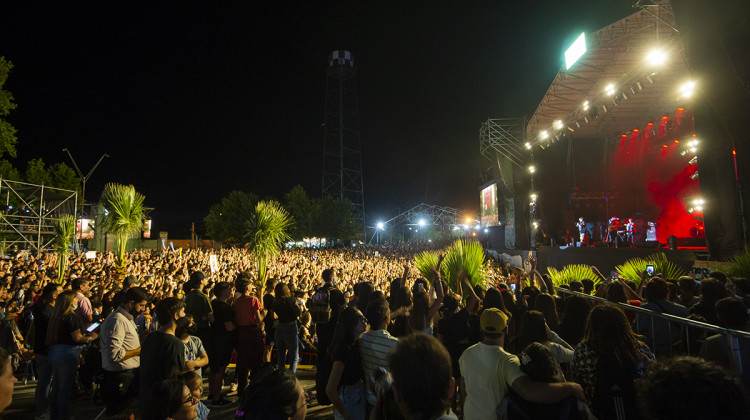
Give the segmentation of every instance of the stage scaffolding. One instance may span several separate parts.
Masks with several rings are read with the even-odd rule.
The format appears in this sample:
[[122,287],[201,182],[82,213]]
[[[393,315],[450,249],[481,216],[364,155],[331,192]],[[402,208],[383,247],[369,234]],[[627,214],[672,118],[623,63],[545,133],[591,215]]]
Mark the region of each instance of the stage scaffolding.
[[53,220],[65,214],[76,214],[77,192],[68,190],[4,179],[0,179],[0,197],[4,198],[4,203],[0,207],[0,237],[4,250],[14,245],[20,250],[27,250],[33,252],[51,251],[55,233],[52,223]]
[[386,221],[384,224],[389,227],[405,225],[420,225],[420,221],[427,225],[449,228],[464,224],[467,217],[474,220],[478,219],[477,215],[472,213],[468,214],[464,212],[460,214],[459,210],[449,207],[444,207],[422,203]]

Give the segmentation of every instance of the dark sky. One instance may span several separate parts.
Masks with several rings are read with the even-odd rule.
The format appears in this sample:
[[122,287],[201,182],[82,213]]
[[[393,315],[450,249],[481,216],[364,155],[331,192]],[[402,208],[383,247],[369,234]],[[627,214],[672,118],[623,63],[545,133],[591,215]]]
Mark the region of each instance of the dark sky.
[[133,183],[153,208],[155,228],[177,232],[202,219],[210,206],[234,188],[279,197],[299,183],[312,195],[320,195],[327,58],[332,50],[344,48],[353,52],[357,69],[366,212],[369,224],[395,216],[399,210],[424,202],[478,212],[478,173],[490,165],[478,152],[478,129],[485,119],[531,115],[562,64],[562,50],[583,30],[594,31],[633,12],[630,0],[506,2],[500,1],[401,1],[211,2],[120,2],[118,6],[96,2],[59,3],[18,1],[0,4],[0,53],[15,64],[6,86],[19,106],[8,119],[19,130],[18,158],[11,161],[23,170],[28,159],[41,157],[48,163],[69,162],[62,148],[69,148],[85,174],[105,151],[109,155],[87,183],[87,198],[97,199],[105,182]]

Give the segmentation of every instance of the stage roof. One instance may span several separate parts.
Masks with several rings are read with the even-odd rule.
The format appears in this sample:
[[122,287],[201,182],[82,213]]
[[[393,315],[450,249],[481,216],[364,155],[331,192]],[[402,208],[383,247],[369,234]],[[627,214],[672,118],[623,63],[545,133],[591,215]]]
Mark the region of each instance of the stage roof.
[[[605,137],[614,138],[635,128],[640,128],[648,122],[657,122],[663,115],[672,116],[678,107],[689,105],[680,94],[680,87],[688,80],[689,74],[671,5],[668,1],[661,1],[654,5],[642,5],[640,11],[591,34],[586,34],[587,51],[569,70],[561,69],[528,123],[526,131],[527,139],[534,146],[545,146],[557,136],[572,135],[577,138]],[[658,67],[652,66],[646,58],[655,47],[666,53],[667,61]],[[611,83],[615,88],[613,95],[608,94],[605,90]],[[554,127],[554,121],[562,120],[562,126]],[[598,115],[594,119],[590,113],[595,108]],[[545,140],[540,133],[545,130],[549,135]],[[589,103],[589,110],[584,110],[584,101]]]

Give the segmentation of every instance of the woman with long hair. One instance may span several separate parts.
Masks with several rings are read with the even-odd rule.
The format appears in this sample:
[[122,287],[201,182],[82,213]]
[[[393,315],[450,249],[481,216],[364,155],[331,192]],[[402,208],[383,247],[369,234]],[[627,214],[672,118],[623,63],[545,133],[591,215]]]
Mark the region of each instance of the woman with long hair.
[[62,287],[55,283],[49,283],[44,288],[32,311],[33,317],[32,325],[34,341],[34,355],[37,367],[37,385],[35,391],[35,416],[40,418],[44,416],[49,406],[49,397],[52,372],[48,359],[48,347],[45,342],[48,329],[49,322],[54,313],[55,298],[62,292]]
[[278,318],[278,324],[275,330],[275,341],[277,348],[278,369],[285,370],[285,365],[288,361],[292,373],[296,373],[297,365],[299,361],[298,330],[298,321],[301,311],[290,291],[286,283],[278,283],[275,288],[275,299],[274,306],[275,312]]
[[300,381],[288,370],[274,370],[267,368],[254,376],[244,395],[242,403],[236,413],[236,420],[301,420],[305,418],[307,410],[305,391]]
[[89,332],[84,328],[79,318],[74,314],[74,310],[77,306],[78,301],[75,290],[66,290],[57,296],[53,314],[49,322],[46,339],[46,343],[49,347],[48,360],[52,370],[52,386],[49,399],[50,403],[50,420],[68,419],[68,410],[72,387],[74,383],[79,364],[80,357],[83,345],[98,339],[98,334],[94,332]]
[[548,347],[554,355],[558,364],[568,363],[572,361],[574,349],[549,328],[545,321],[545,317],[541,312],[534,310],[529,310],[522,314],[519,333],[510,343],[508,347],[509,351],[518,355],[529,345],[536,342]]
[[559,325],[559,319],[555,299],[553,296],[546,293],[541,293],[535,300],[534,309],[543,313],[547,324],[551,330],[556,331]]
[[326,389],[326,394],[334,406],[334,419],[339,420],[365,420],[365,411],[366,393],[363,379],[364,375],[360,354],[357,342],[366,329],[365,318],[359,310],[353,307],[348,307],[341,312],[327,355],[332,361],[332,367]]
[[613,418],[611,414],[620,408],[625,407],[625,418],[637,416],[635,396],[634,380],[642,376],[648,367],[654,362],[655,358],[640,336],[634,333],[624,313],[619,307],[609,304],[600,304],[592,310],[587,321],[586,334],[582,342],[576,347],[572,369],[573,379],[583,387],[587,400],[591,401],[592,410],[599,419]]
[[574,347],[582,340],[585,334],[587,320],[592,307],[591,303],[586,298],[579,296],[569,296],[565,299],[562,317],[560,324],[557,331],[561,338]]

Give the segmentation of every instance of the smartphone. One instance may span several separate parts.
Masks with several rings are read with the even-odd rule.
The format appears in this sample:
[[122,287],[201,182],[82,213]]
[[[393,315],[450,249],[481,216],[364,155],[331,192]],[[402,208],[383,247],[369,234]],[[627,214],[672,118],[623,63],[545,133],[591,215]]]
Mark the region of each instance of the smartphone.
[[701,280],[702,280],[704,274],[702,268],[695,268],[693,269],[694,273],[694,279],[699,282]]
[[100,322],[94,322],[87,328],[87,332],[92,332],[97,328],[100,326]]
[[646,265],[646,272],[649,277],[653,277],[655,273],[654,265]]
[[516,284],[512,283],[510,285],[512,291],[515,292],[516,290]]

